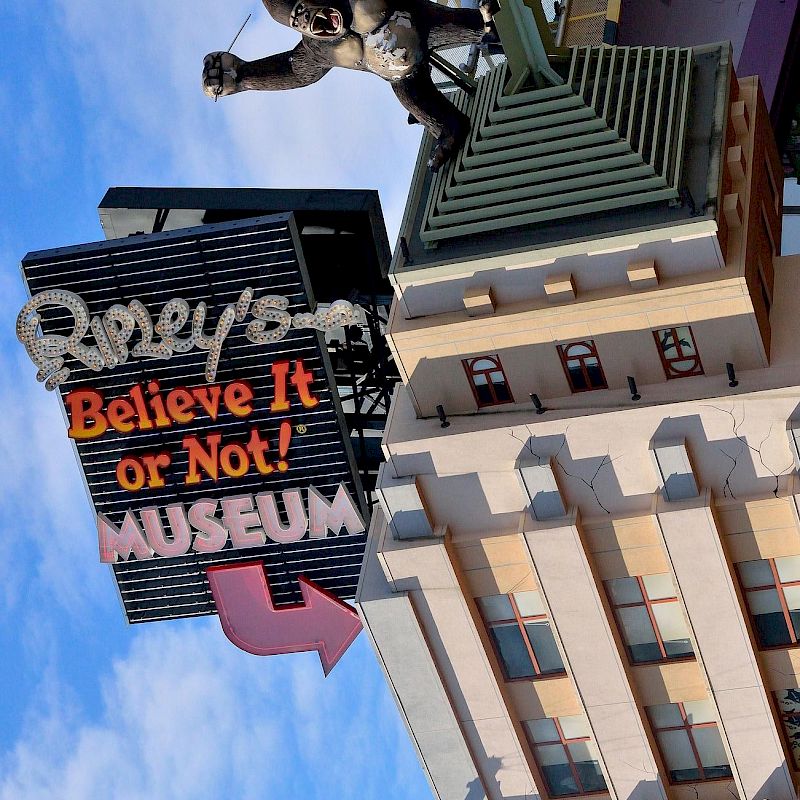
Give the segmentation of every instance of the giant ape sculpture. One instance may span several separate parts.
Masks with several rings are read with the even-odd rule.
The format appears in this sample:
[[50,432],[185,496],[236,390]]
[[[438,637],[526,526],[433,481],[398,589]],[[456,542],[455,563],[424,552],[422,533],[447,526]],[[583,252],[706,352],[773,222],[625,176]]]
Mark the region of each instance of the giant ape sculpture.
[[303,87],[318,81],[333,67],[337,66],[374,73],[390,82],[399,101],[437,140],[429,162],[432,170],[437,171],[465,140],[469,129],[469,119],[437,90],[431,78],[427,54],[433,49],[480,41],[498,41],[491,17],[498,8],[496,0],[481,0],[480,9],[450,8],[425,0],[319,0],[326,5],[313,5],[314,0],[262,0],[275,21],[299,31],[303,38],[293,50],[246,62],[231,53],[217,52],[207,55],[204,62],[203,89],[208,96],[214,98],[246,90],[279,90]]

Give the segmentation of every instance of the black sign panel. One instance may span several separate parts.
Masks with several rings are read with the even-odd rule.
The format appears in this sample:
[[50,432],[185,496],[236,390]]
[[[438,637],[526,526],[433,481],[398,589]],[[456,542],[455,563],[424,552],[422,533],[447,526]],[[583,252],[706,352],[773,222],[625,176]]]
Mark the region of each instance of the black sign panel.
[[[166,304],[178,297],[187,302],[192,314],[174,339],[190,336],[198,304],[206,304],[205,319],[197,330],[210,342],[226,307],[233,305],[237,315],[221,345],[215,377],[206,380],[216,345],[153,357],[133,356],[135,346],[144,340],[138,324],[127,343],[130,354],[125,362],[95,371],[68,353],[63,360],[70,373],[58,387],[75,435],[75,410],[84,408],[83,437],[74,439],[95,511],[120,531],[130,510],[142,526],[142,509],[155,508],[167,542],[176,539],[166,508],[180,503],[186,511],[203,498],[221,502],[213,516],[222,520],[221,500],[274,492],[280,524],[288,525],[281,493],[297,489],[307,503],[311,486],[330,504],[342,484],[364,515],[365,510],[321,331],[292,325],[277,342],[254,342],[248,332],[258,300],[267,296],[288,298],[287,315],[311,314],[313,302],[294,223],[290,213],[267,217],[33,253],[22,260],[23,272],[32,298],[45,291],[65,290],[81,298],[96,326],[113,306],[127,308],[137,299],[155,323]],[[342,529],[283,543],[267,537],[255,546],[234,547],[230,536],[217,551],[139,558],[133,553],[112,565],[127,616],[131,622],[207,614],[215,611],[205,572],[207,566],[263,559],[276,605],[302,602],[297,577],[303,575],[344,600],[354,596],[367,533]],[[77,323],[73,312],[52,302],[36,310],[43,335],[71,335]],[[101,394],[103,416],[116,422],[98,435],[90,401],[75,399],[82,390]],[[88,347],[98,346],[104,333],[90,330],[81,341]],[[277,321],[260,322],[260,331],[276,331]],[[262,455],[260,468],[253,450],[253,430]],[[151,347],[163,340],[156,326]],[[119,331],[125,320],[102,330]],[[130,406],[146,411],[131,418]],[[125,400],[112,410],[111,403],[117,398]],[[134,461],[151,469],[136,470]],[[189,411],[189,396],[198,398]],[[253,296],[241,295],[249,287]]]

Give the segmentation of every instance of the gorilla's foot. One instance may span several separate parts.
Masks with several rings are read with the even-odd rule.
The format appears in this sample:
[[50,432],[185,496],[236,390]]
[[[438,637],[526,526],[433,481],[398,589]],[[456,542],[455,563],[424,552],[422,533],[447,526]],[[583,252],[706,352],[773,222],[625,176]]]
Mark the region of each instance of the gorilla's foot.
[[452,130],[444,130],[438,139],[427,164],[432,172],[438,172],[441,166],[445,164],[463,144],[467,137],[469,126],[467,124],[459,126]]
[[485,31],[481,38],[480,43],[482,45],[498,44],[500,42],[500,38],[493,21],[484,26]]

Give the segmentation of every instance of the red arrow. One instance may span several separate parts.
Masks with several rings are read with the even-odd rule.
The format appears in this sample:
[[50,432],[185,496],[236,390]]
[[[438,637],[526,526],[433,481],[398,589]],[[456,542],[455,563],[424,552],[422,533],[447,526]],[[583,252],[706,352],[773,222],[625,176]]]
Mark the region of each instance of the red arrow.
[[231,642],[243,650],[256,655],[269,655],[317,650],[326,676],[360,632],[362,625],[355,611],[337,598],[302,576],[298,577],[304,603],[275,609],[262,561],[207,568],[207,575],[224,632]]

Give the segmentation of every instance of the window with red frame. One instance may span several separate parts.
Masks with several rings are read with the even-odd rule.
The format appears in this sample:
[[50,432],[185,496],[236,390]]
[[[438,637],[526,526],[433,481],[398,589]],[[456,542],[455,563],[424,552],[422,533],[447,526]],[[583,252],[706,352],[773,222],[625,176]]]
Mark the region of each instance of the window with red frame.
[[671,783],[695,782],[733,777],[717,725],[715,710],[710,700],[702,700],[652,706],[646,708],[663,759],[667,768]]
[[462,362],[476,400],[479,407],[490,406],[514,402],[502,365],[497,355],[466,359]]
[[653,334],[658,347],[665,375],[668,379],[686,377],[704,374],[702,366],[690,326],[680,326],[671,328],[655,330]]
[[607,388],[607,384],[594,341],[589,339],[558,346],[558,351],[572,392],[580,392]]
[[607,791],[606,783],[600,768],[596,746],[592,740],[588,721],[584,715],[577,715],[531,720],[523,723],[531,743],[535,758],[547,786],[547,792],[550,797],[564,797]]
[[796,646],[800,638],[800,555],[780,558],[748,561],[736,565],[760,645],[762,648]]
[[513,680],[565,673],[564,665],[557,647],[539,592],[535,591],[525,591],[506,595],[496,595],[478,598],[477,602],[490,634],[497,655],[507,679]]
[[800,689],[788,689],[775,692],[784,729],[793,758],[795,767],[800,769]]
[[694,655],[687,624],[670,574],[666,573],[615,579],[604,582],[632,663],[642,663],[689,657]]

